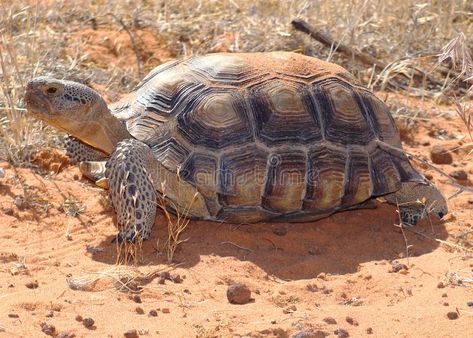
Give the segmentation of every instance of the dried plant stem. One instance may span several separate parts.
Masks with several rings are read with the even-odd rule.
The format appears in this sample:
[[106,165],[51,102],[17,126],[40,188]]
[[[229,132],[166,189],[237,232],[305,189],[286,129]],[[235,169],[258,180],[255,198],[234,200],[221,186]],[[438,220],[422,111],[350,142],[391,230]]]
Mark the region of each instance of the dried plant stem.
[[[181,234],[186,228],[190,221],[188,217],[189,212],[197,198],[197,191],[194,195],[190,203],[183,210],[172,201],[168,200],[166,197],[166,186],[164,181],[161,185],[161,193],[158,198],[158,206],[161,208],[166,219],[168,230],[168,238],[166,243],[167,259],[171,263],[176,250],[179,245],[187,240],[180,239]],[[169,206],[175,211],[176,215],[172,216],[168,210]]]

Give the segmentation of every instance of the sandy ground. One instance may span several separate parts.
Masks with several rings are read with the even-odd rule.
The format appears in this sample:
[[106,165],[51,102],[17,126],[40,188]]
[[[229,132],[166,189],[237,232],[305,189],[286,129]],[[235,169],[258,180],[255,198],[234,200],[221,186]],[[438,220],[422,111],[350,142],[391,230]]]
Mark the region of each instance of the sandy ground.
[[[396,208],[380,202],[376,209],[340,213],[318,222],[302,224],[278,224],[234,225],[192,221],[182,236],[187,241],[179,246],[172,264],[168,263],[163,247],[167,234],[164,216],[158,217],[150,240],[143,244],[141,261],[136,268],[117,266],[117,245],[110,242],[114,238],[113,212],[108,208],[106,194],[81,176],[77,168],[68,165],[65,156],[53,149],[40,152],[30,168],[15,168],[6,163],[0,163],[7,175],[0,182],[0,222],[2,229],[0,256],[0,337],[45,337],[44,331],[63,337],[120,336],[134,328],[140,336],[185,337],[289,337],[300,332],[312,332],[314,337],[335,336],[336,329],[345,329],[350,336],[397,337],[464,337],[473,335],[473,308],[466,303],[473,300],[471,246],[473,196],[465,193],[449,201],[451,211],[444,221],[423,222],[415,229],[419,234],[405,230],[406,242],[397,222]],[[449,150],[466,143],[458,137],[467,136],[461,122],[448,107],[442,117],[418,123],[405,145],[410,152],[428,158],[431,147],[438,144]],[[252,292],[253,301],[244,305],[231,305],[226,298],[227,286],[233,282],[244,282]],[[467,156],[468,147],[453,151],[453,164],[438,166],[448,173],[463,169],[470,178],[473,173],[473,165]],[[456,190],[432,170],[424,169],[425,173],[448,195]],[[131,290],[124,290],[116,280],[124,281],[124,275],[138,278],[127,284]],[[88,328],[76,317],[93,318],[94,324]],[[448,312],[457,313],[458,319],[448,319]],[[168,270],[173,280],[160,278]]]

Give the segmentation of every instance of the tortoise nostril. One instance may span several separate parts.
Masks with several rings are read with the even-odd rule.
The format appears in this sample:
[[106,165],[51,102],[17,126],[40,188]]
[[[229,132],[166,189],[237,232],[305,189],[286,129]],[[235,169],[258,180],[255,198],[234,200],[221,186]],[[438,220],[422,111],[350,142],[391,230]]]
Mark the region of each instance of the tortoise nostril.
[[57,92],[57,88],[53,87],[49,87],[47,90],[47,93],[52,94],[53,94]]

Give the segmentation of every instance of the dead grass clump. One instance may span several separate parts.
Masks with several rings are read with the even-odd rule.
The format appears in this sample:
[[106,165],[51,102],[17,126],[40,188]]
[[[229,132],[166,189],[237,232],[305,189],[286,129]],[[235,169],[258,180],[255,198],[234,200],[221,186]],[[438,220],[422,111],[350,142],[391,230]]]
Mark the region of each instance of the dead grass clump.
[[443,279],[443,285],[448,286],[446,285],[456,286],[473,287],[473,276],[472,272],[464,274],[466,273],[461,274],[457,272],[450,272],[446,273]]
[[17,174],[16,177],[22,189],[22,195],[17,195],[14,199],[14,204],[19,210],[23,210],[27,209],[37,211],[43,213],[48,213],[49,209],[53,208],[53,204],[41,196],[41,192],[38,191],[37,187],[27,184],[19,174]]
[[458,84],[465,84],[469,88],[462,96],[452,95],[449,96],[450,100],[455,104],[456,111],[467,128],[470,139],[473,143],[473,123],[472,119],[473,113],[473,108],[471,102],[471,98],[473,95],[473,60],[470,52],[471,48],[467,44],[465,35],[461,32],[444,46],[438,60],[438,65],[448,63],[449,68],[457,72],[458,75],[451,79],[447,86],[453,87]]
[[134,293],[138,293],[156,278],[163,274],[163,270],[160,269],[145,273],[141,271],[138,268],[130,266],[121,266],[117,265],[111,268],[96,272],[88,273],[78,277],[70,277],[66,279],[68,286],[73,290],[77,290],[93,292],[114,289],[123,292]]
[[142,285],[137,279],[145,277],[138,269],[127,267],[113,266],[115,267],[94,273],[90,273],[77,277],[70,277],[66,279],[67,284],[72,290],[76,290],[94,292],[110,289],[116,289],[120,291],[131,292],[140,292]]
[[69,195],[64,201],[58,208],[58,210],[64,212],[67,216],[72,217],[77,217],[82,213],[85,211],[85,206],[74,196],[70,194]]
[[456,244],[463,248],[468,252],[473,255],[473,226],[470,226],[469,228],[454,236],[456,241]]
[[[197,196],[197,191],[195,194],[189,205],[183,209],[179,207],[172,201],[166,198],[166,185],[164,181],[161,185],[161,193],[158,198],[158,205],[162,210],[166,220],[168,231],[168,237],[165,246],[168,262],[172,262],[175,252],[179,245],[187,240],[181,239],[181,235],[189,223],[190,219],[188,218],[189,212]],[[171,215],[167,208],[173,209],[176,215]]]

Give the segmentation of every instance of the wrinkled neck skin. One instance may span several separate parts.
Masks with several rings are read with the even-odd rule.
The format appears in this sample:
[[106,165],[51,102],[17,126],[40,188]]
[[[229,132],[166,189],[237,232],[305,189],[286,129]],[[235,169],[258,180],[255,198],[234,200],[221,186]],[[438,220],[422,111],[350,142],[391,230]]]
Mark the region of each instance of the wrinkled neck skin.
[[112,115],[105,102],[104,101],[100,101],[91,107],[89,113],[87,114],[89,118],[78,123],[77,120],[71,121],[75,127],[70,129],[74,132],[66,131],[87,144],[108,154],[110,154],[115,150],[117,143],[125,139],[131,138],[131,136],[122,122]]

